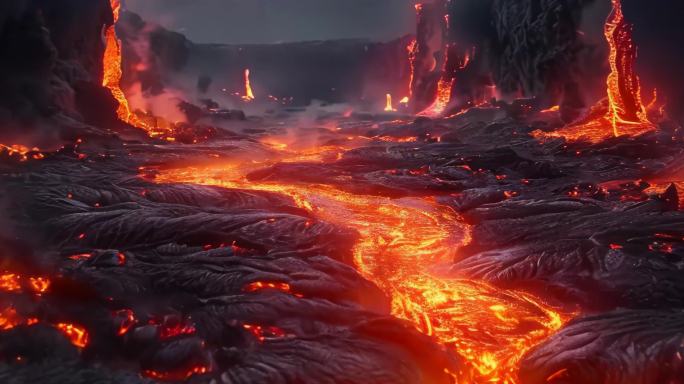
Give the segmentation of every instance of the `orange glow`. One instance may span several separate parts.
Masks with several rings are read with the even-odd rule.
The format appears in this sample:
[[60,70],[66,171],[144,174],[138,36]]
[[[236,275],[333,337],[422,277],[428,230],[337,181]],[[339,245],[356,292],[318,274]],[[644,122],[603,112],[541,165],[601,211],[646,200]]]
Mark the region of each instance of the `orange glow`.
[[92,256],[92,254],[88,253],[84,253],[82,254],[76,254],[68,257],[69,259],[79,261],[83,260],[87,260],[91,258]]
[[110,0],[110,4],[112,9],[114,25],[118,22],[120,16],[121,6],[121,0]]
[[122,320],[120,324],[117,333],[120,337],[124,335],[138,322],[133,311],[129,309],[125,309],[116,312],[114,316],[120,317]]
[[281,338],[287,336],[285,332],[280,328],[273,326],[268,327],[264,327],[257,325],[244,324],[243,328],[252,334],[258,341],[262,343],[269,339],[274,339]]
[[[36,160],[44,159],[44,154],[40,153],[40,149],[35,147],[34,148],[30,148],[23,145],[17,144],[10,145],[0,144],[0,155],[6,152],[8,156],[16,158],[23,162],[29,160],[29,158]],[[30,152],[34,152],[34,154],[29,157]]]
[[406,143],[413,142],[417,142],[419,138],[415,137],[398,137],[400,138],[389,136],[376,136],[371,139],[375,139],[386,142]]
[[274,290],[289,293],[291,292],[291,288],[289,284],[285,283],[264,282],[258,281],[259,282],[254,282],[247,285],[242,289],[246,292],[254,292],[264,290]]
[[117,254],[117,260],[119,265],[122,266],[126,264],[126,255],[120,252],[118,253]]
[[560,106],[556,105],[546,109],[545,109],[539,112],[543,113],[547,113],[556,112],[560,111]]
[[608,100],[608,106],[609,110],[606,119],[611,123],[615,137],[620,136],[619,127],[625,125],[641,125],[650,126],[641,97],[641,90],[639,78],[634,71],[634,64],[636,57],[636,48],[632,40],[632,26],[625,21],[622,9],[621,0],[612,0],[613,9],[605,25],[605,35],[610,47],[609,61],[611,70],[607,80]]
[[[567,319],[540,300],[522,291],[500,289],[480,281],[436,275],[432,270],[435,265],[451,265],[459,247],[470,242],[470,228],[461,221],[457,213],[429,198],[410,198],[392,199],[380,196],[352,194],[330,185],[251,181],[246,180],[245,174],[273,163],[235,163],[203,168],[193,167],[160,171],[156,179],[159,183],[192,183],[240,189],[277,192],[291,197],[296,205],[320,219],[340,226],[351,227],[359,233],[359,239],[353,249],[353,257],[357,268],[364,277],[378,285],[392,300],[391,312],[394,316],[410,321],[420,331],[435,338],[441,343],[461,355],[468,364],[461,374],[463,382],[476,383],[492,382],[514,383],[519,359],[532,347],[538,344],[561,327]],[[253,325],[244,326],[261,341],[268,337],[263,333],[283,334]],[[267,283],[256,283],[246,286],[245,291],[265,289]],[[288,286],[275,284],[275,289],[285,290]],[[297,153],[289,153],[294,159],[302,156]]]
[[413,39],[407,47],[408,57],[410,72],[409,83],[408,87],[409,97],[405,98],[408,104],[409,98],[413,96],[413,91],[415,71],[415,62],[417,54],[417,49],[418,47],[416,39]]
[[594,107],[591,115],[600,115],[589,120],[565,127],[554,132],[535,131],[531,134],[537,138],[554,138],[561,137],[571,141],[583,139],[593,143],[597,143],[611,137],[617,137],[622,135],[637,136],[656,128],[648,119],[646,108],[642,102],[640,81],[634,70],[634,65],[636,58],[636,47],[632,40],[632,26],[626,22],[622,9],[621,0],[611,0],[613,7],[605,25],[604,31],[610,50],[609,56],[610,72],[607,78],[607,98],[604,105],[600,104]]
[[432,105],[427,108],[418,115],[422,116],[433,117],[437,117],[441,115],[446,109],[451,99],[452,88],[454,83],[454,79],[445,79],[443,78],[439,80],[437,88],[436,98]]
[[248,102],[254,100],[255,98],[251,85],[250,76],[250,70],[245,68],[244,72],[245,94],[242,98],[243,100]]
[[387,94],[386,95],[386,105],[384,111],[388,112],[392,112],[396,111],[393,106],[391,93],[390,95],[389,93]]
[[551,375],[545,380],[550,383],[558,379],[560,379],[566,377],[566,374],[568,370],[565,368],[564,368],[557,371]]
[[30,285],[33,291],[39,294],[47,291],[50,285],[50,280],[45,278],[39,277],[35,278],[31,277],[29,280]]
[[21,291],[20,279],[19,275],[11,273],[0,275],[0,290],[8,292],[17,292]]
[[166,381],[180,381],[185,380],[195,375],[199,375],[207,373],[211,371],[210,367],[206,366],[199,366],[199,365],[189,369],[170,372],[160,372],[152,370],[144,370],[142,373],[144,376],[159,380]]
[[20,316],[19,316],[14,308],[8,307],[10,308],[5,308],[0,311],[0,330],[6,331],[15,327],[19,325],[23,322]]
[[50,285],[50,281],[48,278],[40,277],[29,277],[28,279],[21,275],[14,273],[7,273],[0,275],[0,290],[7,292],[18,293],[22,292],[24,287],[38,294],[46,292]]
[[85,328],[73,324],[65,323],[60,323],[55,326],[59,330],[68,338],[73,345],[79,348],[86,348],[88,341],[88,334]]
[[169,324],[165,324],[160,327],[160,331],[159,338],[164,340],[184,335],[191,335],[196,332],[196,328],[191,324],[186,324],[182,323]]
[[467,68],[471,61],[474,55],[475,55],[476,47],[472,47],[471,50],[466,51],[463,58],[462,62],[460,64],[459,69],[463,69]]

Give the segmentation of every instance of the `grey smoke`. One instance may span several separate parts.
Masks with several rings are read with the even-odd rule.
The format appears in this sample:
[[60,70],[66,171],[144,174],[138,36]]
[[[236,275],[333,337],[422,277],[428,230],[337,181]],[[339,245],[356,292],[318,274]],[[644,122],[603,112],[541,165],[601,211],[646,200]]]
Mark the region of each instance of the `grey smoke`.
[[412,32],[415,28],[414,0],[127,0],[126,5],[128,9],[138,13],[146,19],[161,24],[169,29],[184,33],[191,40],[201,43],[229,43],[234,44],[286,42],[348,38],[366,38],[383,41],[393,39]]

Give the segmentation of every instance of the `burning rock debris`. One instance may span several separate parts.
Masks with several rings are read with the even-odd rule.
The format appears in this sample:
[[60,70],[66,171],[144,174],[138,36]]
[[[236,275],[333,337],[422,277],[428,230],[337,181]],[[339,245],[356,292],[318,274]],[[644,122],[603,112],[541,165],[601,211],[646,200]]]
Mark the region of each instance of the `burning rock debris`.
[[[627,0],[606,0],[604,33],[593,40],[577,27],[597,9],[582,1],[434,1],[416,5],[417,33],[388,43],[340,42],[245,47],[201,46],[143,21],[114,0],[48,2],[26,0],[0,8],[8,13],[0,22],[1,63],[8,86],[23,102],[1,99],[0,149],[0,345],[0,381],[21,383],[162,382],[221,383],[352,383],[649,384],[683,382],[684,277],[684,136],[665,92],[654,91],[652,102],[644,102],[641,90],[673,86],[642,81],[634,31],[645,26],[629,23],[636,7]],[[341,104],[328,88],[292,89],[322,103],[303,105],[295,97],[269,93],[276,70],[260,59],[283,49],[294,54],[311,50],[325,57],[332,51],[363,57],[345,79],[367,80]],[[298,65],[313,84],[331,81],[323,62],[306,55]],[[209,57],[238,59],[210,74],[198,60]],[[602,91],[595,96],[579,78],[601,66],[606,71],[583,81],[597,81]],[[28,65],[26,49],[51,64],[45,67]],[[39,37],[10,45],[20,32]],[[391,63],[379,77],[378,62]]]

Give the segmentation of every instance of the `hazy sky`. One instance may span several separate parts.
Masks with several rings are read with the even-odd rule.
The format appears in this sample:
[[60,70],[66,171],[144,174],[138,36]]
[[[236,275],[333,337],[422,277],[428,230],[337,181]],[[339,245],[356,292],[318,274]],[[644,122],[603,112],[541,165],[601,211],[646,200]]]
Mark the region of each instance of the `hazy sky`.
[[413,5],[416,0],[125,0],[127,8],[142,15],[146,19],[183,33],[193,41],[201,43],[272,43],[277,42],[361,37],[377,40],[390,40],[415,30],[415,11]]

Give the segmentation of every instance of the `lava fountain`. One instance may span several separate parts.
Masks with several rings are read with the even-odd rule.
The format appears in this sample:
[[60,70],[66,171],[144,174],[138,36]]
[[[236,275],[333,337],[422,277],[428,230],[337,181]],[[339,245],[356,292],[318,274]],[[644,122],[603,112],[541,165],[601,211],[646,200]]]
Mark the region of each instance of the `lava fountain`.
[[245,68],[244,72],[244,76],[245,94],[242,98],[244,101],[248,102],[254,100],[255,98],[251,85],[250,76],[250,70]]
[[[289,195],[298,206],[308,211],[318,219],[355,229],[360,236],[352,251],[356,268],[367,279],[379,286],[391,299],[392,314],[411,323],[419,330],[458,354],[465,363],[457,373],[444,370],[459,382],[478,383],[515,383],[519,359],[531,348],[544,340],[561,327],[566,319],[539,299],[521,291],[500,289],[480,281],[445,277],[433,272],[435,267],[450,265],[457,249],[470,241],[469,228],[451,208],[438,204],[433,198],[408,198],[394,199],[378,196],[352,194],[332,185],[248,180],[247,176],[250,172],[276,163],[268,160],[261,162],[238,162],[214,166],[161,170],[156,179],[157,183],[191,183],[249,190],[269,191]],[[279,161],[319,158],[339,158],[343,148],[331,157],[329,147],[318,154],[281,151],[278,156]]]

